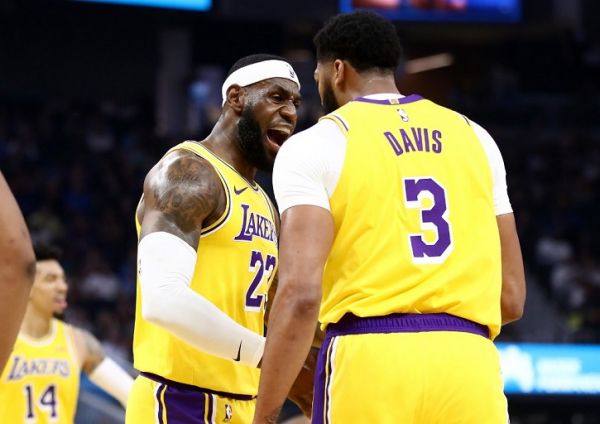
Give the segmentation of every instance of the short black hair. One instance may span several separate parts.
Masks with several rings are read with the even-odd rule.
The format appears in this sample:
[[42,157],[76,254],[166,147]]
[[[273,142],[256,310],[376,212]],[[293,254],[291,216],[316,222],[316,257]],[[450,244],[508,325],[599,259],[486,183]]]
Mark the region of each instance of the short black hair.
[[226,78],[234,72],[239,69],[252,64],[257,63],[264,61],[271,60],[281,60],[287,62],[287,60],[279,56],[270,54],[255,54],[247,56],[242,58],[235,62],[229,70],[227,74]]
[[62,250],[58,247],[54,245],[38,242],[33,245],[36,261],[53,260],[60,261],[62,257]]
[[358,11],[346,14],[339,14],[328,20],[324,26],[315,36],[313,40],[317,50],[317,60],[321,62],[338,59],[347,60],[358,71],[365,71],[373,69],[388,70],[394,72],[400,62],[402,54],[402,49],[397,31],[393,24],[384,18],[372,12],[362,11]]

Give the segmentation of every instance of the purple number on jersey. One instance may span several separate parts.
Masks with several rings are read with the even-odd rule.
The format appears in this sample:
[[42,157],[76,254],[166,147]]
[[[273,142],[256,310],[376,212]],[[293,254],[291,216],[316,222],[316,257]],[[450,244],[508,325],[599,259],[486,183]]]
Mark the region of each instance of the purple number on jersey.
[[[431,177],[424,178],[410,178],[404,179],[405,195],[406,204],[410,208],[417,208],[421,209],[421,227],[425,230],[435,230],[437,234],[437,240],[432,243],[427,243],[424,239],[422,234],[413,234],[409,236],[410,246],[412,251],[413,261],[416,263],[439,263],[443,262],[452,250],[452,240],[450,226],[447,219],[448,211],[445,191],[443,187]],[[422,197],[428,197],[432,199],[432,205],[430,209],[425,209],[422,204]]]
[[272,273],[275,268],[276,262],[276,257],[267,254],[266,261],[263,257],[262,253],[258,251],[252,251],[250,262],[250,270],[256,272],[246,294],[246,310],[253,311],[259,311],[263,305],[263,302],[266,296],[263,294],[258,294],[256,293],[266,273],[267,281],[271,278]]

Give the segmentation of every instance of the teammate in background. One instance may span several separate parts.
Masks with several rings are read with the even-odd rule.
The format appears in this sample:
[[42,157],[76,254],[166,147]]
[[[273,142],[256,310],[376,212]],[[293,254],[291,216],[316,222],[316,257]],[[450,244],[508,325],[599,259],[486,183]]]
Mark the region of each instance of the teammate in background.
[[133,379],[111,359],[106,357],[98,340],[87,331],[67,324],[54,317],[62,314],[67,306],[66,298],[68,287],[63,269],[59,262],[60,252],[55,247],[39,245],[35,249],[37,260],[34,282],[24,319],[12,353],[0,378],[0,416],[3,422],[74,423],[79,390],[80,371],[86,372],[91,381],[114,397],[125,407]]
[[525,295],[524,271],[515,223],[507,192],[503,161],[495,142],[483,128],[462,115],[415,95],[402,97],[395,84],[394,74],[402,52],[394,26],[374,13],[358,12],[334,17],[316,36],[317,60],[315,79],[327,115],[312,127],[290,138],[281,150],[274,166],[274,190],[282,216],[279,285],[272,309],[254,423],[272,423],[310,347],[317,318],[326,332],[317,367],[312,423],[446,423],[506,423],[508,419],[498,354],[492,342],[503,324],[521,318]]
[[32,285],[35,266],[35,259],[28,230],[20,210],[1,172],[0,175],[0,309],[0,371],[3,369],[13,346],[26,308],[28,295]]
[[269,55],[253,55],[241,59],[233,65],[222,87],[223,111],[211,134],[201,142],[187,141],[172,148],[147,175],[136,216],[139,239],[138,254],[138,283],[133,347],[135,368],[140,371],[129,400],[126,417],[127,423],[172,422],[199,423],[213,422],[246,423],[252,421],[259,378],[258,365],[264,349],[264,317],[268,291],[276,273],[278,264],[277,242],[278,216],[267,196],[254,180],[257,168],[270,170],[281,144],[292,134],[296,124],[300,84],[292,67],[280,57]]

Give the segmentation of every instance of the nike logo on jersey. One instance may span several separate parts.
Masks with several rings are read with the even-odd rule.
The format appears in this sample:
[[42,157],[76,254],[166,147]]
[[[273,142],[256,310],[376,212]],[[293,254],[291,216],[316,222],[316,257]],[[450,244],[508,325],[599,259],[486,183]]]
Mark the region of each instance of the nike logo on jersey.
[[238,190],[235,186],[234,189],[234,191],[236,195],[240,195],[241,194],[247,189],[248,189],[248,187],[244,187]]
[[237,362],[239,362],[241,358],[241,348],[243,341],[241,341],[238,349],[237,355],[233,360]]

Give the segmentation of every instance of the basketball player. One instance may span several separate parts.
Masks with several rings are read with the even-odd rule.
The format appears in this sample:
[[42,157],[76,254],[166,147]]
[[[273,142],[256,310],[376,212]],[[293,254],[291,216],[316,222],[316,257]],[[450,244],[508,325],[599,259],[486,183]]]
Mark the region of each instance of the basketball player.
[[62,314],[67,306],[66,297],[68,288],[63,269],[59,262],[59,252],[56,248],[41,245],[34,248],[37,260],[34,282],[23,322],[12,353],[0,379],[0,416],[5,423],[33,422],[38,423],[74,423],[79,388],[80,372],[85,372],[93,382],[117,399],[125,407],[133,379],[111,359],[106,357],[98,340],[88,331],[69,325],[53,316]]
[[253,179],[258,168],[270,170],[280,146],[295,130],[300,85],[295,72],[287,62],[277,56],[253,55],[241,59],[233,65],[222,87],[223,111],[211,134],[201,142],[187,141],[172,148],[146,176],[144,192],[137,211],[138,247],[138,284],[134,338],[134,366],[142,373],[136,380],[127,408],[126,421],[131,424],[157,422],[214,423],[248,423],[252,420],[259,377],[258,365],[264,349],[264,316],[268,291],[278,267],[277,241],[278,217],[268,197]]
[[20,210],[1,172],[0,174],[0,309],[0,371],[2,370],[9,356],[19,329],[27,303],[27,298],[31,288],[35,267],[35,259],[27,227]]
[[314,126],[287,141],[276,160],[273,179],[276,197],[282,214],[279,285],[272,309],[254,423],[274,423],[280,407],[310,347],[317,316],[326,333],[317,366],[312,423],[506,424],[508,419],[497,351],[492,342],[503,324],[517,319],[522,315],[525,293],[523,264],[511,206],[507,194],[504,165],[496,144],[484,129],[460,114],[416,95],[402,96],[396,89],[394,74],[402,52],[394,26],[373,13],[359,12],[335,17],[316,35],[317,63],[315,79],[327,115]]

